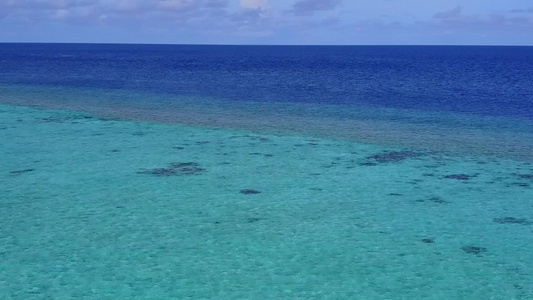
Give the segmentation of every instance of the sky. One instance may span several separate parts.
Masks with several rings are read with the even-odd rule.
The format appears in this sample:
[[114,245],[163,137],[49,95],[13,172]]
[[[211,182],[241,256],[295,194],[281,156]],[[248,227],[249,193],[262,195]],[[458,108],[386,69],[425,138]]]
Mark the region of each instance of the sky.
[[533,0],[150,0],[0,0],[0,42],[67,42],[114,43],[200,44],[321,45],[533,45]]

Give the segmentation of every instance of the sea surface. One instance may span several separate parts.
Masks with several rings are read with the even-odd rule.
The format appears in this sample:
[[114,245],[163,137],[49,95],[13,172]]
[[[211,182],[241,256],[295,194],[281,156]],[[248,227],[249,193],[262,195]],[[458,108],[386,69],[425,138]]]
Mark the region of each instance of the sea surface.
[[533,299],[533,75],[533,47],[399,46],[236,46],[64,44],[0,44],[0,299],[495,299]]

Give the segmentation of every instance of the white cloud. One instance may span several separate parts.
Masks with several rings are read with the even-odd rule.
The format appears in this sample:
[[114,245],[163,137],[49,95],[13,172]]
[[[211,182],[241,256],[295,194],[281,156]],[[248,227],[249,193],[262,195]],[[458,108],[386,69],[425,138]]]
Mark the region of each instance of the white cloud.
[[342,0],[298,0],[293,5],[293,12],[296,14],[307,14],[318,11],[328,11],[333,10],[342,3]]
[[157,4],[157,7],[163,9],[177,10],[178,11],[186,10],[195,6],[197,6],[198,2],[199,1],[189,0],[159,0]]
[[268,0],[240,0],[240,6],[245,8],[252,9],[257,9],[261,8],[264,9],[268,8]]
[[56,10],[52,18],[56,20],[63,20],[67,18],[71,15],[70,11],[66,9],[59,9],[57,10]]

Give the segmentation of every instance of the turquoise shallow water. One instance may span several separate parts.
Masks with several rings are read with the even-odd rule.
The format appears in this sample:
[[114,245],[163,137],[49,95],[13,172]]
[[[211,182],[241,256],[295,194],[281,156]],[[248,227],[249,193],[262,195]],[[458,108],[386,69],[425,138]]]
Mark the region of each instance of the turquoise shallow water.
[[505,157],[533,163],[533,122],[523,119],[481,116],[466,114],[400,109],[360,105],[355,106],[302,103],[239,101],[229,101],[186,95],[176,95],[130,91],[122,89],[77,88],[30,85],[12,85],[0,84],[0,103],[44,108],[63,109],[89,112],[106,119],[174,124],[182,124],[194,126],[252,130],[258,132],[288,134],[339,139],[396,147],[406,147],[420,150],[461,155],[472,155]]
[[476,153],[471,155],[435,151],[429,147],[391,147],[338,138],[332,139],[300,133],[276,133],[278,128],[265,130],[222,128],[126,121],[100,117],[103,111],[96,114],[0,105],[0,258],[0,299],[128,299],[135,298],[162,299],[207,298],[232,299],[533,299],[533,221],[532,206],[533,166],[529,160]]

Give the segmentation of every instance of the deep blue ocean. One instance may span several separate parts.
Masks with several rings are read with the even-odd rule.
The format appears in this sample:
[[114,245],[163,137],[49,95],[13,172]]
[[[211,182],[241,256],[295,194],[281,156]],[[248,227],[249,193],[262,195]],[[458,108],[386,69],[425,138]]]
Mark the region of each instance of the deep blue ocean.
[[533,47],[399,46],[236,46],[70,44],[0,44],[0,299],[412,299],[533,300]]
[[211,46],[189,45],[118,45],[96,44],[0,44],[0,83],[112,89],[199,96],[235,101],[290,102],[360,105],[464,113],[485,116],[500,116],[533,120],[533,47],[403,46]]

